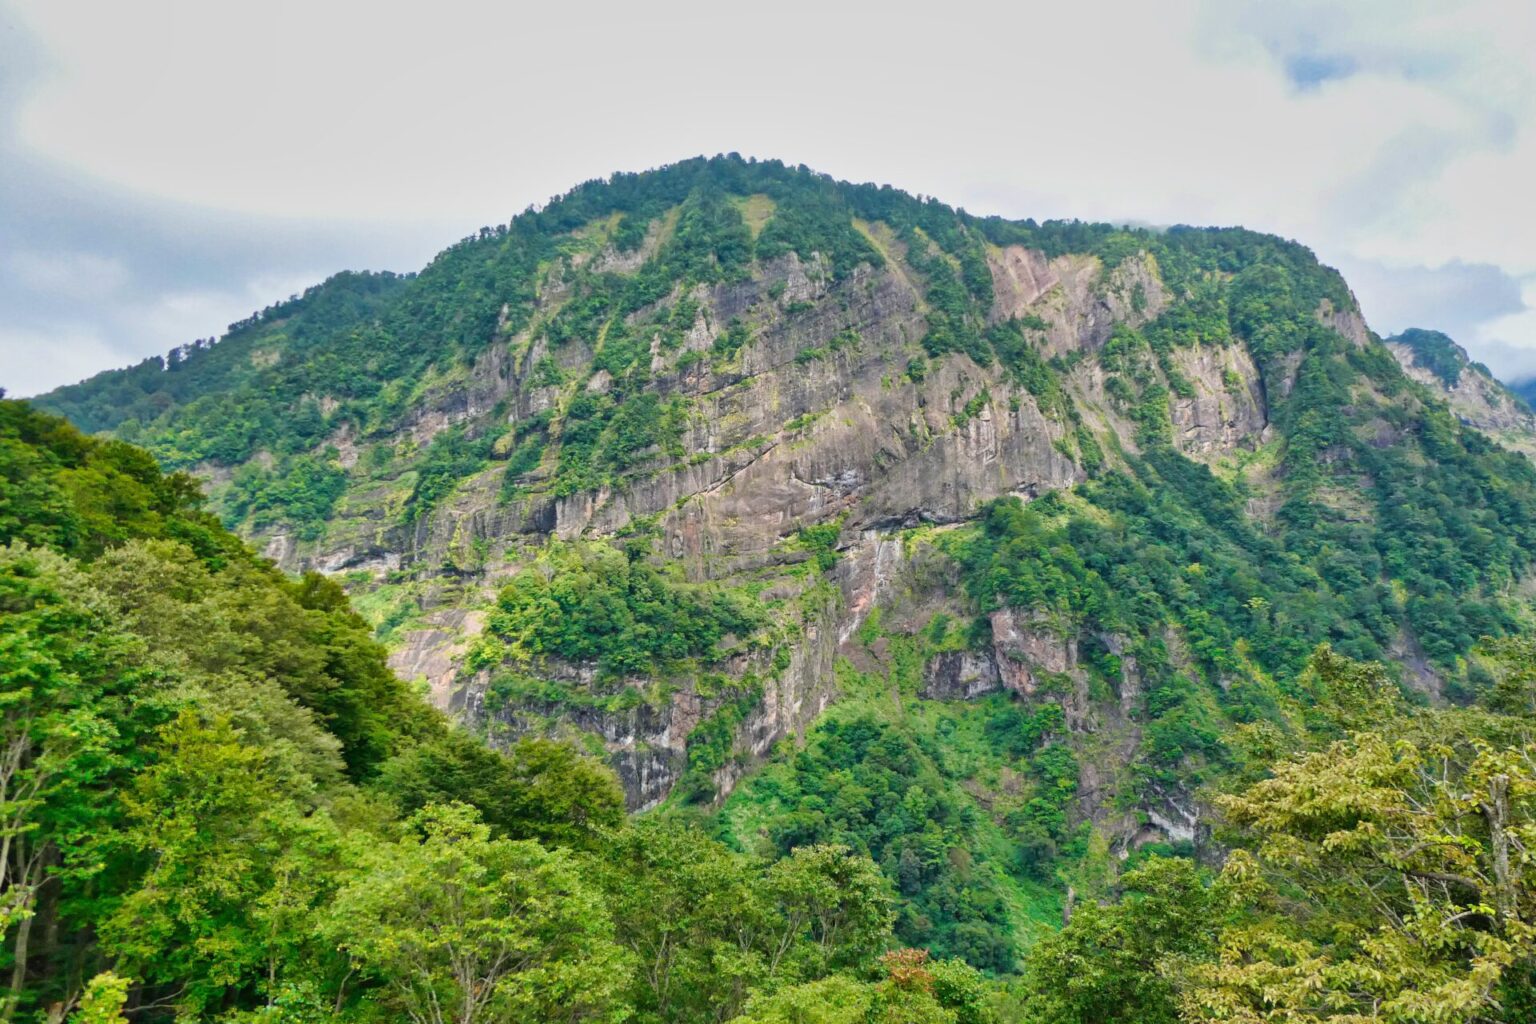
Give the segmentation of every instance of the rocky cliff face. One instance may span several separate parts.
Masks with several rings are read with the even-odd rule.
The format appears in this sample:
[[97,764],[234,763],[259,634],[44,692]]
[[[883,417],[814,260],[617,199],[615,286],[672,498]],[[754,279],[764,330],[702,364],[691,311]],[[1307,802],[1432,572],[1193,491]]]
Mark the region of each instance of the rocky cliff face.
[[1446,400],[1454,412],[1467,423],[1486,433],[1511,449],[1536,459],[1536,418],[1522,400],[1492,376],[1486,368],[1471,361],[1466,351],[1439,332],[1413,331],[1387,339],[1385,344],[1410,378]]
[[[686,779],[692,798],[719,800],[780,741],[800,736],[839,695],[839,665],[882,666],[873,625],[917,636],[940,616],[977,623],[974,642],[928,649],[919,694],[930,700],[970,700],[1005,691],[1026,704],[1058,703],[1081,765],[1078,811],[1128,843],[1194,837],[1199,811],[1177,783],[1131,786],[1128,769],[1142,742],[1148,679],[1125,632],[963,591],[953,560],[923,538],[970,522],[989,501],[1014,495],[1026,502],[1115,474],[1138,480],[1148,459],[1173,452],[1182,485],[1210,500],[1211,479],[1241,496],[1244,544],[1319,518],[1367,527],[1381,518],[1383,470],[1371,454],[1413,444],[1432,395],[1404,395],[1387,350],[1470,423],[1516,445],[1536,436],[1529,413],[1474,367],[1449,384],[1411,343],[1376,341],[1341,282],[1297,245],[1244,232],[1133,233],[1104,227],[983,221],[882,188],[837,184],[799,170],[720,159],[592,186],[450,249],[417,278],[341,278],[257,317],[208,350],[60,392],[48,401],[91,425],[135,437],[203,475],[217,504],[284,569],[337,575],[393,648],[392,666],[496,744],[533,731],[567,736],[609,759],[635,809],[666,801]],[[497,601],[508,581],[551,572],[546,555],[559,544],[603,545],[665,567],[677,583],[737,595],[762,611],[751,636],[724,636],[643,670],[618,670],[513,633]],[[1243,673],[1263,678],[1242,653],[1189,652],[1189,621],[1150,626],[1176,674],[1213,680],[1212,708]],[[1427,692],[1439,694],[1437,678],[1407,624],[1389,640]],[[1291,628],[1266,618],[1259,594],[1243,606],[1256,628]]]
[[[865,228],[884,248],[886,267],[862,266],[839,282],[820,261],[789,256],[763,264],[749,280],[693,289],[696,316],[675,350],[652,345],[649,389],[687,404],[688,416],[673,454],[656,456],[624,484],[554,496],[536,489],[507,503],[499,498],[499,465],[466,478],[429,516],[407,529],[391,512],[389,487],[351,493],[324,539],[304,544],[274,533],[266,550],[288,569],[342,573],[361,591],[409,574],[416,611],[395,636],[392,664],[403,676],[426,679],[431,697],[501,743],[533,730],[575,736],[602,750],[622,779],[632,808],[663,801],[687,770],[689,737],[722,703],[697,692],[694,679],[597,681],[595,667],[546,659],[536,669],[545,678],[579,691],[645,692],[645,700],[620,710],[497,701],[490,669],[464,671],[464,655],[482,629],[497,586],[536,552],[543,539],[613,538],[643,521],[656,531],[658,550],[696,578],[729,582],[768,578],[785,599],[786,663],[768,672],[769,656],[738,656],[712,668],[737,677],[754,668],[767,676],[760,699],[738,727],[731,759],[713,774],[719,795],[779,740],[799,734],[837,697],[834,664],[858,647],[854,635],[870,610],[901,598],[914,625],[955,602],[948,581],[913,577],[899,538],[910,527],[964,522],[985,502],[1007,494],[1030,498],[1083,480],[1082,436],[1111,452],[1136,452],[1136,430],[1107,387],[1098,355],[1118,326],[1141,327],[1169,302],[1153,259],[1141,252],[1108,271],[1092,256],[1055,257],[1017,245],[990,248],[985,255],[995,294],[990,322],[1026,321],[1042,356],[1056,361],[1078,424],[1048,408],[1000,364],[983,366],[962,353],[924,359],[916,344],[927,330],[920,276],[876,229]],[[558,362],[579,384],[550,385],[538,376],[552,349],[537,330],[525,330],[491,344],[456,386],[434,394],[402,424],[395,443],[425,446],[444,431],[526,421],[569,401],[574,389],[599,394],[611,386],[584,345],[556,351]],[[1062,700],[1073,730],[1090,734],[1104,725],[1088,695],[1073,639],[1005,610],[994,614],[991,652],[941,654],[929,665],[928,693],[940,699],[966,698],[1003,688],[1029,700]],[[1179,449],[1204,461],[1262,448],[1270,435],[1262,382],[1247,349],[1230,340],[1176,351],[1173,364],[1192,389],[1169,407]],[[840,558],[826,579],[793,575],[804,559],[792,542],[807,524],[838,522]],[[727,359],[698,359],[744,318],[752,324],[752,338]],[[570,294],[548,286],[539,307],[551,316]],[[1118,756],[1130,757],[1136,735],[1118,709],[1111,724],[1129,738]],[[1132,663],[1117,698],[1129,707],[1137,692]],[[626,267],[610,248],[594,257],[599,266]]]

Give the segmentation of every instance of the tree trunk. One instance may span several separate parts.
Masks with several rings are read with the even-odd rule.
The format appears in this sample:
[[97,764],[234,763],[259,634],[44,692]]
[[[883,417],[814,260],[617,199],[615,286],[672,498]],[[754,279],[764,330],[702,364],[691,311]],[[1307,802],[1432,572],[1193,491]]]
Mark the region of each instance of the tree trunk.
[[1507,925],[1515,910],[1514,890],[1511,883],[1510,842],[1507,829],[1510,813],[1509,778],[1506,774],[1492,776],[1489,782],[1489,799],[1484,808],[1489,830],[1495,893],[1495,905],[1500,925]]
[[3,1019],[9,1021],[14,1017],[26,979],[29,941],[34,918],[30,914],[18,923],[14,951],[14,958],[10,989],[4,1003]]

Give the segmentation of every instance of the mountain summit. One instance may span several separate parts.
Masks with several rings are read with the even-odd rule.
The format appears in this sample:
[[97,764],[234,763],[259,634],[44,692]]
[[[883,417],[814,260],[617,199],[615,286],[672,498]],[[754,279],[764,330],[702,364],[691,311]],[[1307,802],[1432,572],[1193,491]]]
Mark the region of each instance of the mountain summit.
[[[1240,757],[1232,738],[1243,727],[1284,721],[1308,692],[1313,651],[1387,662],[1422,703],[1466,701],[1489,681],[1472,648],[1522,622],[1536,544],[1536,469],[1483,431],[1531,451],[1531,417],[1483,372],[1422,331],[1384,341],[1369,330],[1345,281],[1297,243],[1240,229],[1143,229],[979,217],[887,187],[848,184],[784,164],[718,156],[593,182],[449,248],[417,275],[342,273],[199,344],[47,394],[36,403],[201,476],[220,515],[285,568],[334,575],[391,650],[391,666],[497,746],[531,734],[576,739],[615,766],[631,809],[690,804],[710,809],[739,846],[780,850],[853,835],[913,900],[898,935],[1000,970],[1052,904],[1051,866],[1080,861],[1095,842],[1112,852],[1207,841],[1197,787]],[[933,860],[933,843],[967,859]]]

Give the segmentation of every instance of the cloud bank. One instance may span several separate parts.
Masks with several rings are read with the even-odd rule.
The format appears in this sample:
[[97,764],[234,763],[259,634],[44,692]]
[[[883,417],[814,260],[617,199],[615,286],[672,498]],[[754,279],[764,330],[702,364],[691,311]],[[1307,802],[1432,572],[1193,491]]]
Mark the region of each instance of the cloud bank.
[[887,182],[989,214],[1165,223],[1240,224],[1301,239],[1351,278],[1373,327],[1386,334],[1413,325],[1443,328],[1508,378],[1536,374],[1536,161],[1536,7],[1523,0],[1359,0],[1353,3],[1175,0],[1163,3],[881,5],[788,4],[751,10],[704,3],[529,5],[271,2],[255,5],[25,1],[0,13],[0,385],[31,393],[201,337],[340,268],[414,269],[450,241],[588,178],[726,150],[805,163],[843,178]]

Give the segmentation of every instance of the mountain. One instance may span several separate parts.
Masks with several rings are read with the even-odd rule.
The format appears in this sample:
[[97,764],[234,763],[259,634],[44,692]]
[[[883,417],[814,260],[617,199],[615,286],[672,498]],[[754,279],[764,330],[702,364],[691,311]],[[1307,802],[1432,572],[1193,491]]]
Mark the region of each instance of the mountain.
[[203,479],[215,512],[289,572],[316,570],[341,583],[387,647],[393,669],[498,748],[530,735],[572,740],[614,766],[630,809],[698,810],[731,847],[769,858],[831,842],[868,854],[900,896],[894,928],[901,941],[1002,974],[1124,859],[1171,851],[1214,856],[1209,789],[1251,778],[1257,750],[1301,747],[1344,660],[1382,663],[1411,700],[1433,708],[1485,699],[1499,675],[1478,642],[1514,636],[1529,624],[1536,500],[1529,413],[1443,336],[1372,334],[1344,280],[1296,243],[1240,229],[1142,230],[979,217],[883,186],[843,184],[801,168],[724,156],[591,183],[452,246],[417,275],[344,273],[231,327],[226,336],[50,393],[36,403]]
[[1484,432],[1505,446],[1529,456],[1536,456],[1532,441],[1536,434],[1536,419],[1518,386],[1508,387],[1496,380],[1486,366],[1471,360],[1465,350],[1441,332],[1418,329],[1411,329],[1386,339],[1386,345],[1412,379],[1424,385],[1443,398],[1462,421]]

